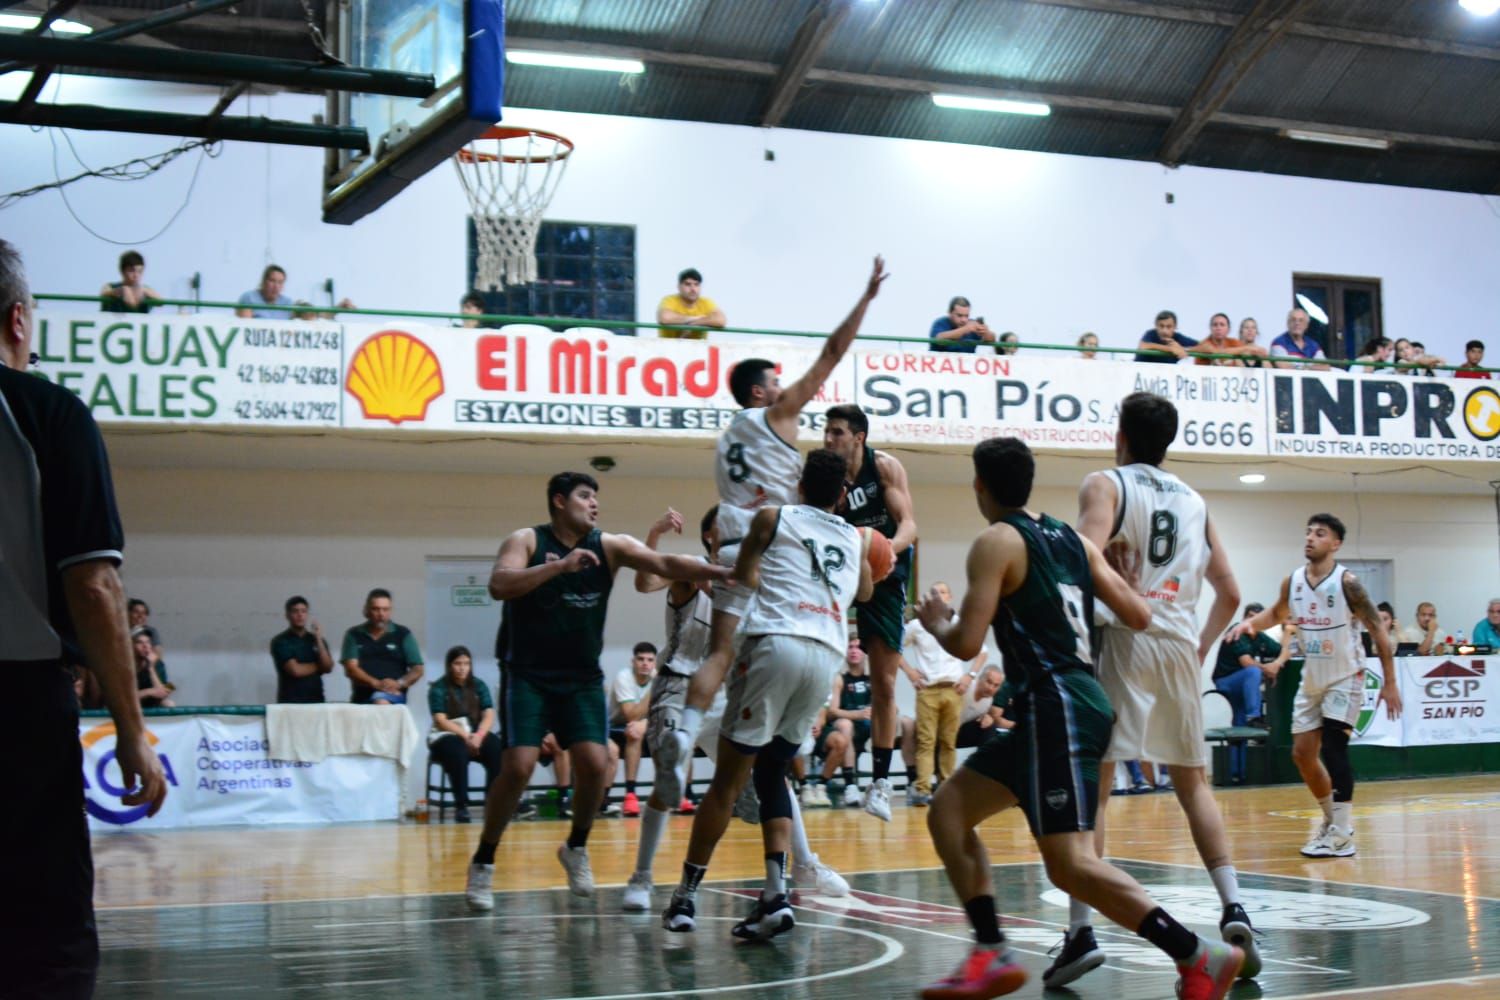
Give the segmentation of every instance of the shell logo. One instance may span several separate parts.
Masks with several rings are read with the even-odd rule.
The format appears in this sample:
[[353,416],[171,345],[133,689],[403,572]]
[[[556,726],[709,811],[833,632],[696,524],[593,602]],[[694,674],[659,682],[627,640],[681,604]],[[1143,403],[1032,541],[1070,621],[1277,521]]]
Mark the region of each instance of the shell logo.
[[430,403],[444,392],[441,367],[434,352],[422,341],[403,331],[388,330],[380,332],[367,339],[355,353],[350,363],[345,382],[345,389],[359,401],[365,419],[385,419],[397,425],[407,420],[424,420]]

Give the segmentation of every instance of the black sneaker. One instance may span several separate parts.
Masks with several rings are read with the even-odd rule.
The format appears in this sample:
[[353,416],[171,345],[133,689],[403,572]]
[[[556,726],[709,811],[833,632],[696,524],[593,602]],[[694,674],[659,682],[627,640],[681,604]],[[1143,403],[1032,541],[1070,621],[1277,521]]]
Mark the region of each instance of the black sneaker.
[[695,905],[693,900],[674,891],[668,907],[664,912],[662,918],[663,927],[668,931],[682,933],[692,933],[695,929]]
[[1245,910],[1241,904],[1229,904],[1224,909],[1220,924],[1222,940],[1240,949],[1244,954],[1244,960],[1239,973],[1240,979],[1254,979],[1261,971],[1263,963],[1256,944],[1256,933]]
[[765,940],[790,930],[796,925],[792,909],[785,894],[779,894],[769,900],[759,899],[747,917],[732,927],[733,936],[748,940]]
[[1048,953],[1057,952],[1056,958],[1043,974],[1043,985],[1048,988],[1058,988],[1076,980],[1104,963],[1107,958],[1096,942],[1092,927],[1086,925],[1071,933],[1066,933],[1063,942]]
[[557,814],[558,819],[572,819],[572,813],[570,800],[563,799],[558,801]]
[[467,824],[471,823],[471,815],[469,810],[464,807],[460,807],[455,810],[455,823],[460,824]]
[[539,813],[537,805],[527,798],[519,803],[513,816],[513,820],[518,821],[526,821],[535,820]]

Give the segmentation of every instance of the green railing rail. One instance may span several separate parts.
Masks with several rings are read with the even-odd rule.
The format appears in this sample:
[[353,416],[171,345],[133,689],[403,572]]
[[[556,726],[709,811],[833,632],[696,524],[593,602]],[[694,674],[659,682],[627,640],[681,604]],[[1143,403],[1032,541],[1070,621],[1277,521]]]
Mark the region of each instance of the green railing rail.
[[[266,714],[266,705],[214,705],[210,706],[183,706],[167,708],[161,707],[143,708],[142,712],[147,718],[211,714],[245,716],[262,716]],[[109,718],[109,712],[104,709],[89,709],[80,711],[80,716],[86,718]]]
[[[635,321],[496,314],[470,314],[451,312],[393,309],[348,308],[314,305],[277,305],[258,303],[256,309],[283,311],[287,313],[314,313],[320,318],[326,315],[365,317],[389,317],[449,321],[475,320],[493,324],[523,324],[608,330],[627,329],[660,329],[699,330],[704,328]],[[1136,347],[1108,347],[1084,348],[1077,345],[1019,341],[1013,345],[1018,350],[1081,353],[1088,351],[1101,354],[1134,356],[1138,353],[1169,355],[1167,351],[1140,352]],[[772,337],[825,338],[829,332],[726,326],[712,331]],[[153,306],[188,307],[194,311],[220,308],[232,310],[243,307],[237,302],[161,298],[150,300]],[[862,342],[928,345],[933,341],[927,336],[861,334],[857,339]],[[98,294],[34,293],[32,298],[42,301],[100,304]],[[1328,360],[1330,368],[1367,367],[1375,369],[1397,369],[1397,363],[1351,360]],[[1214,360],[1241,360],[1239,355],[1196,353],[1193,357]],[[1459,365],[1430,366],[1436,370],[1455,371]],[[1500,368],[1481,368],[1486,373],[1500,374]],[[1400,368],[1416,368],[1420,366],[1402,364]],[[104,314],[127,316],[132,314]]]

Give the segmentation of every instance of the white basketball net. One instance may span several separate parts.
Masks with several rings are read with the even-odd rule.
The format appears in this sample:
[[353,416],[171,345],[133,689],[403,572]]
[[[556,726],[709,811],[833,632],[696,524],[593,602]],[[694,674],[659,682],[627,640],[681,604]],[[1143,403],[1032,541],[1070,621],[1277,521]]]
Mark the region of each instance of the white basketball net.
[[470,204],[476,233],[477,249],[475,287],[482,290],[498,290],[505,285],[526,284],[537,280],[535,249],[542,217],[566,169],[571,146],[557,137],[530,131],[517,137],[475,139],[453,159]]

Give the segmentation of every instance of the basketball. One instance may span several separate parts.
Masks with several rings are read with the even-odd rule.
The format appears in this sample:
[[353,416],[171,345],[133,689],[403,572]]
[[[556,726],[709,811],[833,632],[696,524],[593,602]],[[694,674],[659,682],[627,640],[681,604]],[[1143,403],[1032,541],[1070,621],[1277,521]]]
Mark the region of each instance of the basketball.
[[864,527],[859,529],[862,536],[867,540],[864,545],[871,568],[873,581],[878,583],[889,575],[894,565],[894,554],[889,538],[872,528]]

